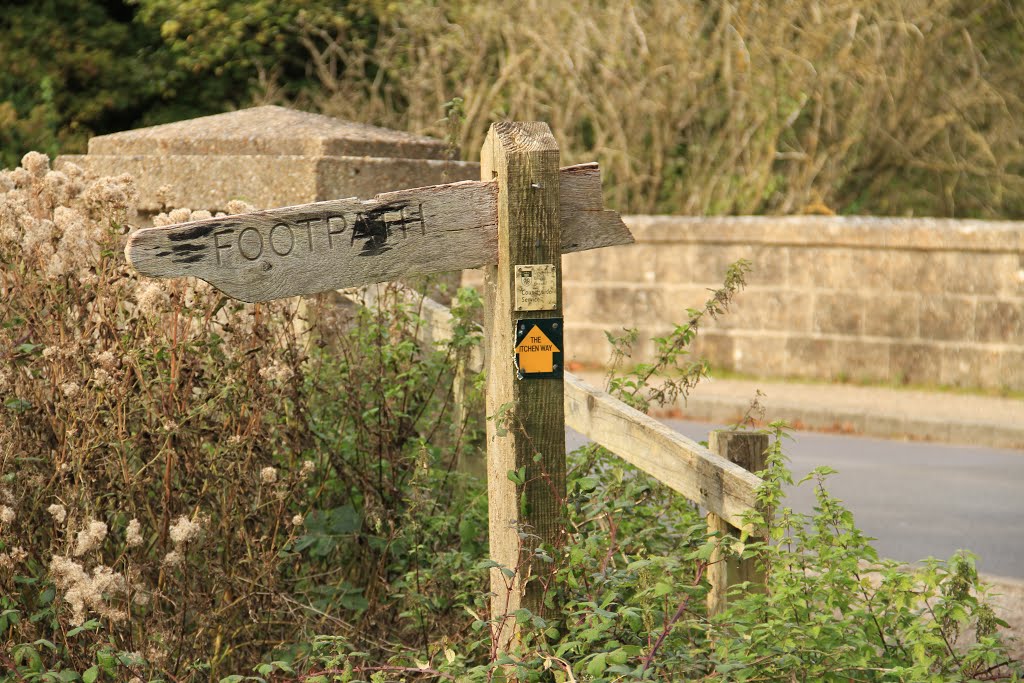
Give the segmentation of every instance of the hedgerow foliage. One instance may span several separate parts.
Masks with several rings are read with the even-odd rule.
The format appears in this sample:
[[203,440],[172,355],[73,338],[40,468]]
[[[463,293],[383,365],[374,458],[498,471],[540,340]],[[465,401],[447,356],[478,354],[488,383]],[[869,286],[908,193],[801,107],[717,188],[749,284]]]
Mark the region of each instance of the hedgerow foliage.
[[[255,663],[277,645],[294,645],[318,632],[345,633],[359,643],[385,637],[412,643],[425,632],[404,611],[417,609],[417,594],[404,581],[422,562],[453,554],[445,575],[433,574],[423,589],[443,600],[481,586],[458,563],[485,548],[475,498],[452,495],[460,476],[446,476],[459,452],[462,426],[450,423],[444,356],[424,358],[405,332],[409,311],[370,315],[365,310],[333,325],[345,335],[316,334],[317,302],[246,305],[227,301],[202,281],[155,282],[134,276],[122,253],[136,199],[130,177],[88,179],[72,166],[54,172],[43,155],[30,152],[21,168],[0,174],[0,566],[0,672],[83,671],[121,661],[130,675],[198,680]],[[157,217],[157,224],[206,217],[183,208]],[[447,629],[440,621],[429,626],[434,635]],[[449,610],[432,604],[436,617]]]
[[[545,613],[515,612],[517,636],[510,652],[499,652],[489,601],[485,486],[457,469],[459,459],[480,457],[479,424],[473,421],[473,381],[461,398],[471,410],[453,411],[452,361],[479,340],[470,292],[460,293],[455,340],[436,349],[421,349],[409,330],[423,321],[385,291],[383,307],[351,311],[316,301],[245,305],[227,301],[202,282],[140,280],[121,255],[136,195],[130,178],[88,178],[72,166],[54,172],[43,154],[29,153],[20,168],[0,176],[0,681],[204,681],[572,680],[907,681],[1020,680],[969,555],[910,571],[878,558],[847,510],[826,492],[823,469],[811,477],[819,498],[815,515],[801,516],[784,507],[783,429],[776,425],[754,526],[770,527],[769,539],[711,534],[698,511],[674,492],[594,446],[569,458],[565,546],[537,548],[536,579],[546,585]],[[686,379],[668,389],[684,393],[705,369],[686,350],[705,316],[724,315],[750,264],[738,263],[707,305],[659,342],[659,369],[677,368]],[[739,586],[726,613],[708,617],[706,573],[714,550],[759,561],[769,576],[766,593]],[[642,407],[664,395],[650,391],[651,365],[610,387]],[[181,208],[156,217],[157,224],[207,216]],[[615,348],[627,355],[629,334]],[[535,546],[524,527],[523,548]]]
[[1024,218],[1024,148],[1021,143],[1024,15],[1020,4],[1005,0],[791,1],[633,2],[513,3],[475,0],[449,3],[398,3],[382,20],[380,36],[370,50],[341,50],[348,64],[374,63],[382,72],[369,82],[356,67],[325,85],[325,112],[441,134],[437,111],[453,95],[464,99],[466,123],[461,141],[467,158],[475,154],[491,119],[548,121],[568,162],[600,159],[611,206],[633,213],[740,214],[819,212]]

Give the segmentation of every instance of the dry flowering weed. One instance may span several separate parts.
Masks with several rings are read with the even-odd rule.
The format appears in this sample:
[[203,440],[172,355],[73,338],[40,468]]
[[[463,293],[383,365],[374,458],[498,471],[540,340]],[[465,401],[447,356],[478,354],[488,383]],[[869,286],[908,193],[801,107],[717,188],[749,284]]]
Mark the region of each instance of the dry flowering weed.
[[[192,280],[155,281],[138,277],[124,261],[123,248],[134,222],[136,194],[130,177],[93,178],[68,163],[52,169],[43,155],[29,155],[21,168],[0,172],[0,377],[3,396],[0,427],[0,601],[12,595],[20,614],[47,609],[46,619],[22,619],[2,635],[10,642],[53,641],[81,672],[94,664],[97,650],[112,647],[145,663],[130,673],[149,680],[215,680],[263,660],[271,649],[358,618],[380,633],[404,618],[380,594],[408,568],[391,550],[411,501],[408,483],[425,476],[412,453],[425,435],[447,433],[446,365],[419,366],[420,352],[389,313],[360,318],[358,326],[326,330],[319,299],[300,306],[294,301],[252,305],[228,300],[205,283]],[[382,543],[346,543],[322,532],[327,523],[377,536]],[[152,221],[161,225],[207,217],[209,212],[169,208]],[[93,619],[101,624],[69,638],[71,627]],[[226,206],[232,214],[252,210],[240,201]]]
[[250,213],[256,210],[256,207],[249,203],[241,200],[231,200],[227,203],[226,207],[228,215],[236,215]]
[[[213,651],[217,624],[237,634],[243,659],[270,636],[265,620],[251,620],[250,613],[282,610],[275,619],[290,619],[282,605],[264,603],[259,585],[278,585],[287,574],[279,549],[292,532],[295,511],[309,506],[291,499],[305,492],[288,490],[254,512],[248,503],[259,498],[260,483],[250,473],[280,452],[302,453],[315,441],[298,415],[306,398],[300,383],[284,381],[302,374],[310,343],[294,320],[298,309],[292,302],[252,305],[229,301],[205,283],[192,280],[158,281],[138,277],[125,261],[122,250],[135,222],[138,193],[130,176],[92,177],[71,163],[53,168],[45,154],[29,153],[18,169],[0,171],[0,386],[0,484],[17,481],[18,501],[0,498],[0,594],[34,599],[22,586],[52,583],[58,594],[52,605],[65,630],[54,634],[24,618],[7,637],[32,642],[44,636],[57,642],[69,626],[97,616],[108,620],[92,642],[86,633],[64,643],[70,653],[113,642],[127,650],[161,653],[161,662],[191,661]],[[211,212],[176,208],[153,218],[155,225],[207,218]],[[184,555],[203,535],[216,541],[217,554],[194,553],[185,572]],[[204,613],[204,624],[181,621],[182,613]],[[269,539],[266,554],[250,554],[260,539]],[[240,201],[228,206],[234,213],[252,210]],[[37,584],[13,583],[19,572]]]
[[56,524],[63,524],[67,516],[67,512],[65,507],[58,503],[54,503],[47,508],[47,512],[53,519]]
[[0,569],[6,570],[10,571],[26,559],[28,555],[27,551],[20,547],[13,547],[9,552],[0,553]]
[[56,587],[64,592],[63,597],[71,611],[70,624],[79,626],[85,621],[88,612],[93,612],[113,621],[119,621],[125,618],[124,612],[111,606],[109,600],[125,592],[126,584],[125,579],[110,567],[100,566],[94,567],[91,573],[86,571],[82,565],[66,557],[55,555],[50,561],[49,571]]
[[130,521],[126,529],[125,536],[125,540],[126,546],[130,548],[140,546],[143,544],[144,540],[141,534],[141,524],[138,519],[134,518],[130,520]]
[[260,377],[270,383],[283,383],[289,381],[294,375],[294,371],[290,366],[275,362],[270,365],[260,369],[259,373]]
[[99,548],[107,536],[108,530],[106,523],[98,520],[90,520],[87,524],[85,528],[78,532],[73,553],[74,556],[79,557]]
[[261,482],[268,485],[276,483],[278,478],[278,473],[277,469],[271,466],[266,466],[260,470],[260,478]]
[[170,528],[170,537],[176,548],[180,549],[194,540],[199,536],[202,530],[202,525],[198,522],[192,520],[185,516],[181,516]]
[[183,558],[181,553],[176,550],[167,553],[162,560],[162,564],[167,567],[172,568],[181,565]]

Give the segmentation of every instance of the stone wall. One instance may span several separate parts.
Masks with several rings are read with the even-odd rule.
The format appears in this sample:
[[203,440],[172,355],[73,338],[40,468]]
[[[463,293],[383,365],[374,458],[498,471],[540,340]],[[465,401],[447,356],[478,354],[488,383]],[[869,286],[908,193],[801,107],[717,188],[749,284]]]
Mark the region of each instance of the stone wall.
[[633,361],[649,360],[652,350],[651,337],[667,333],[673,322],[684,322],[687,307],[700,307],[711,289],[720,286],[727,266],[738,258],[750,259],[754,268],[732,311],[701,332],[697,349],[717,367],[759,376],[864,381],[1024,390],[1024,223],[815,216],[716,218],[625,216],[637,242],[633,245],[566,255],[563,260],[566,342],[571,361],[590,366],[605,364],[610,349],[603,332],[637,327],[642,335]]

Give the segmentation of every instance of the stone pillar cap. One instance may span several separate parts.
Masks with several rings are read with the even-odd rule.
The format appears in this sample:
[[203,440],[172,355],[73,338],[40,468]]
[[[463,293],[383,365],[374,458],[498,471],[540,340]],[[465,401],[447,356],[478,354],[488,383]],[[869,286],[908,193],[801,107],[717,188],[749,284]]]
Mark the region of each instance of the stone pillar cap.
[[87,155],[63,155],[54,162],[57,169],[70,162],[98,175],[131,174],[137,180],[140,213],[157,213],[166,205],[223,212],[232,199],[241,199],[259,208],[279,207],[353,196],[368,199],[379,192],[479,178],[479,164],[450,159],[445,143],[436,139],[274,106],[262,106],[242,110],[91,138]]
[[437,139],[275,106],[260,106],[247,109],[95,137],[89,141],[88,152],[92,155],[227,155],[239,156],[290,155],[313,157],[352,156],[417,159],[439,159],[445,156],[446,144]]

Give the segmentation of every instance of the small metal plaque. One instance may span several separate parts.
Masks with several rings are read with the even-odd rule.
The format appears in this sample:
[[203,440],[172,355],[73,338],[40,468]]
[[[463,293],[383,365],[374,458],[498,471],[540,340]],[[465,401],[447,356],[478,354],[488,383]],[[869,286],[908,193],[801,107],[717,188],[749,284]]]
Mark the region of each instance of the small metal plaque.
[[530,379],[563,378],[563,318],[520,319],[515,324],[515,359],[514,364],[518,379]]
[[536,264],[532,265],[515,265],[515,311],[555,310],[557,306],[557,282],[555,264]]

